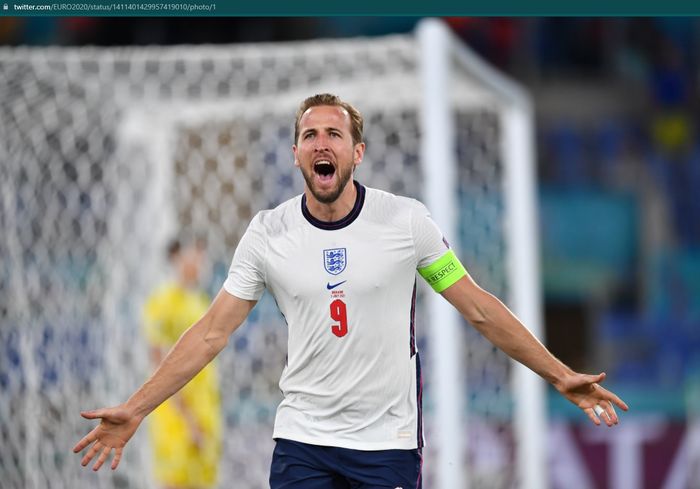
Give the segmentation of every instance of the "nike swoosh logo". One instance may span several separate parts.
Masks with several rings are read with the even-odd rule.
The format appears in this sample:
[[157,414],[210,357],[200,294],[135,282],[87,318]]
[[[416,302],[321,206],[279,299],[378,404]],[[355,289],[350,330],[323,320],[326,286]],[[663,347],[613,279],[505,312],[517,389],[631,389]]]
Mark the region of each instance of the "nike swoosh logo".
[[327,283],[327,289],[330,290],[331,290],[341,285],[347,281],[348,280],[345,280],[336,284],[333,284]]

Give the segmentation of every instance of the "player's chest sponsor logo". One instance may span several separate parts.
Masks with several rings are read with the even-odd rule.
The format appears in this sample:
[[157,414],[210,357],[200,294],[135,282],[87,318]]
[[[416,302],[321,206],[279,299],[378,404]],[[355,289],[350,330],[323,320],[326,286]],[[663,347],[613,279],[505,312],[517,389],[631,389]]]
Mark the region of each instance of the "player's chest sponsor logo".
[[341,273],[345,270],[347,263],[347,257],[346,248],[335,248],[333,249],[327,249],[323,250],[324,260],[324,267],[327,272],[333,275],[337,275]]

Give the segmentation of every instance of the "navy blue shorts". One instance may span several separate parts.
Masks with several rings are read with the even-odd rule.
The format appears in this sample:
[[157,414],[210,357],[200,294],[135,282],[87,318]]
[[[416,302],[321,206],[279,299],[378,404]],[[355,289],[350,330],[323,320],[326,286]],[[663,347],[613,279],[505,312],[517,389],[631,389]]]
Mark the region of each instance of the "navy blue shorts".
[[374,451],[357,450],[335,447],[313,445],[284,439],[277,439],[272,459],[270,475],[270,489],[421,489],[422,454],[420,449],[406,450],[397,449]]

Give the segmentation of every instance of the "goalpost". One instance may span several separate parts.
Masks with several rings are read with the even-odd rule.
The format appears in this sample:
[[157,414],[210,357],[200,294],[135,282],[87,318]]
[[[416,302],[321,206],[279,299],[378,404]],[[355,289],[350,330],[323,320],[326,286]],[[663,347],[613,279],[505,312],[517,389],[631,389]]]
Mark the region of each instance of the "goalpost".
[[[124,464],[115,474],[86,472],[69,450],[91,425],[79,419],[79,410],[121,402],[145,379],[148,371],[145,342],[140,340],[140,310],[147,293],[164,278],[163,247],[174,233],[206,237],[212,269],[207,281],[213,293],[221,284],[236,245],[253,214],[301,192],[303,182],[291,159],[293,116],[301,99],[328,90],[356,105],[366,117],[366,158],[355,175],[363,184],[423,200],[472,275],[483,286],[501,298],[541,337],[537,269],[532,108],[526,92],[481,61],[436,20],[424,20],[415,35],[236,46],[196,46],[101,49],[0,49],[0,138],[7,143],[0,155],[0,349],[0,472],[7,488],[152,488],[145,430],[140,430],[125,452]],[[444,300],[420,284],[417,324],[425,368],[425,488],[546,488],[544,387],[533,373],[514,365],[464,323]],[[277,384],[286,351],[286,330],[272,300],[265,296],[219,358],[226,431],[221,478],[243,489],[265,487],[272,448],[271,425],[279,398]]]
[[[466,71],[477,88],[473,92],[487,91],[479,103],[491,106],[496,112],[501,134],[499,147],[503,168],[504,232],[509,245],[506,251],[507,275],[510,287],[508,301],[511,307],[537,337],[544,339],[539,297],[533,119],[531,102],[526,92],[515,83],[496,71],[463,46],[440,23],[425,20],[418,28],[418,37],[421,45],[423,81],[423,159],[426,183],[425,200],[441,228],[457,236],[459,201],[454,188],[449,188],[457,179],[458,162],[454,150],[453,92],[455,72]],[[433,295],[428,298],[431,314],[432,340],[439,355],[434,366],[433,380],[436,391],[438,438],[442,452],[456,454],[451,457],[441,456],[437,472],[441,487],[469,487],[460,472],[452,468],[455,461],[460,459],[464,450],[461,437],[456,437],[462,424],[459,408],[465,396],[455,386],[462,385],[457,374],[464,369],[454,337],[460,337],[461,320],[448,303]],[[544,488],[548,486],[545,471],[545,393],[543,381],[523,366],[514,362],[511,385],[515,402],[513,420],[516,448],[517,472],[520,488]],[[442,165],[439,170],[431,166],[435,161]]]

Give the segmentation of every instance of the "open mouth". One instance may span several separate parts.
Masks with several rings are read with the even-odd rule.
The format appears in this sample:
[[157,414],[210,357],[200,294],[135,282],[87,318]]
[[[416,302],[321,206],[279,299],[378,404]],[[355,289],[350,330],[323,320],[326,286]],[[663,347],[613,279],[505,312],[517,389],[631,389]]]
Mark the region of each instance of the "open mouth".
[[314,171],[322,181],[327,181],[331,180],[335,172],[335,168],[333,164],[326,160],[320,160],[315,162],[313,167]]

